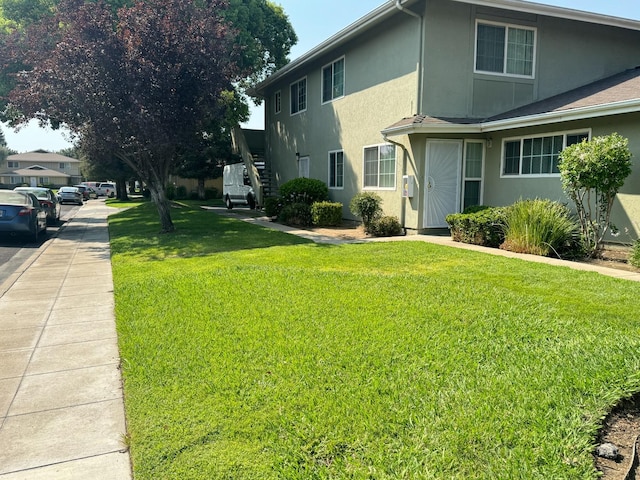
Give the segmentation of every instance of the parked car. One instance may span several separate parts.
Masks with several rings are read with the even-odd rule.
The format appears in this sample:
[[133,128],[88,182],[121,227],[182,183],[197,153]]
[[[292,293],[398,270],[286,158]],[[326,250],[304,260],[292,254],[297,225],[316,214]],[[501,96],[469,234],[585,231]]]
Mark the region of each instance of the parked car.
[[112,198],[116,196],[116,185],[113,183],[100,183],[96,192],[98,196],[105,196],[109,198]]
[[28,235],[33,241],[37,241],[42,232],[46,233],[47,225],[47,218],[45,210],[41,207],[38,199],[32,193],[12,190],[0,190],[0,232],[14,235],[19,234]]
[[84,201],[88,200],[92,198],[97,198],[97,195],[94,189],[86,185],[81,184],[79,185],[74,185],[74,187],[78,188],[81,192],[83,196]]
[[15,187],[14,191],[26,192],[31,193],[36,196],[41,206],[45,211],[47,218],[47,224],[52,225],[56,225],[60,222],[61,209],[61,205],[55,193],[50,189],[42,187]]
[[77,187],[67,186],[61,187],[58,191],[58,196],[60,203],[64,203],[68,202],[75,203],[82,206],[84,202],[82,193],[80,191]]

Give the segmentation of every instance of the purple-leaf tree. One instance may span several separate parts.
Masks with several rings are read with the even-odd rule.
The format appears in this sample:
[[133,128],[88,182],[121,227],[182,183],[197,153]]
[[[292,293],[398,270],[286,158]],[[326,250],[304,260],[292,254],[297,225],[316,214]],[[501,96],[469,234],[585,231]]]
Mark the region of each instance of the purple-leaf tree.
[[9,95],[10,108],[20,115],[14,122],[33,118],[65,124],[78,135],[84,148],[97,154],[114,156],[130,166],[145,183],[158,210],[162,232],[174,231],[165,186],[179,152],[189,149],[188,142],[204,132],[210,124],[225,114],[221,96],[251,72],[238,66],[241,53],[235,45],[236,32],[222,16],[228,3],[223,0],[144,0],[118,10],[116,15],[108,4],[81,0],[61,0],[55,15],[31,26],[7,53],[29,66],[18,74],[15,87]]

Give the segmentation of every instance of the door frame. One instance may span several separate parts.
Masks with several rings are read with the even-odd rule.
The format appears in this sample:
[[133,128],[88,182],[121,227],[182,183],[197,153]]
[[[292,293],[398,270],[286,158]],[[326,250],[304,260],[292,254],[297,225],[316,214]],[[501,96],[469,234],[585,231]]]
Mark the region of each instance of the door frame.
[[460,211],[461,199],[462,177],[462,169],[464,153],[464,139],[446,139],[428,138],[425,144],[424,196],[422,204],[423,208],[423,213],[422,218],[423,228],[445,228],[449,225],[441,218],[442,223],[435,222],[430,217],[430,185],[433,180],[431,168],[431,159],[429,153],[429,147],[433,144],[444,144],[455,145],[457,152],[457,156],[455,168],[455,179],[449,178],[455,182],[454,195],[455,198],[448,198],[446,203],[453,203],[455,211],[450,213],[457,213]]

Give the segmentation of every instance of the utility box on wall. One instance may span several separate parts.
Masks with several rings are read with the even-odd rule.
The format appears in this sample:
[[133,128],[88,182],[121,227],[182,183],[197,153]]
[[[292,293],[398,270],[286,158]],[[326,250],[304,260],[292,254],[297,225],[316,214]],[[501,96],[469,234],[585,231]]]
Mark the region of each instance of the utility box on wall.
[[410,175],[403,175],[402,180],[402,197],[411,198],[414,196],[414,176]]

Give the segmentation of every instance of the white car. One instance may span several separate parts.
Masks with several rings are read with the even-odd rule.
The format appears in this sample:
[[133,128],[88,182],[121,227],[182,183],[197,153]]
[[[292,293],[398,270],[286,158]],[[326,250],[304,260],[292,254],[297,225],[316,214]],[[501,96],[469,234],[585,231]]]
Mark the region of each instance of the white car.
[[100,183],[97,189],[96,190],[96,194],[99,196],[105,196],[109,198],[112,198],[116,196],[116,185],[113,183]]

